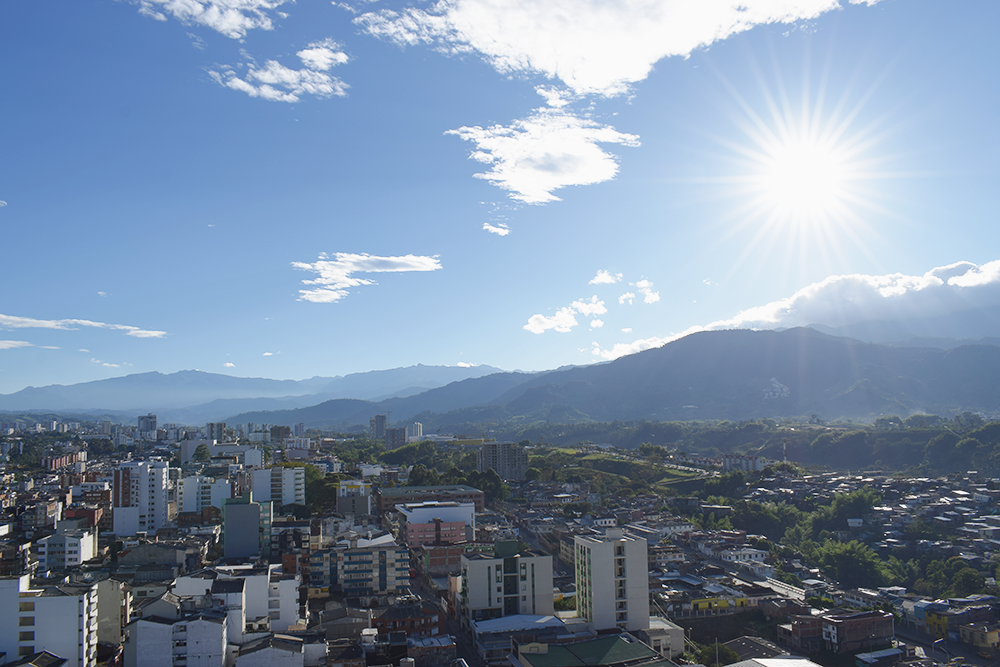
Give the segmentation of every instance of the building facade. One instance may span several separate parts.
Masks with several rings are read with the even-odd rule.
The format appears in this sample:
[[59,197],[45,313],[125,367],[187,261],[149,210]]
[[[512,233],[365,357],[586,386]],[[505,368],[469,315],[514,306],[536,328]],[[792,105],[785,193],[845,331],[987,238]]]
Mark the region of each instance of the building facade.
[[528,467],[528,456],[524,447],[514,443],[484,442],[481,447],[478,460],[478,468],[481,473],[492,468],[504,480],[523,480]]
[[521,614],[534,615],[552,615],[554,611],[552,559],[550,555],[527,551],[518,553],[516,541],[502,541],[495,544],[493,554],[466,554],[461,557],[461,578],[458,607],[463,624]]

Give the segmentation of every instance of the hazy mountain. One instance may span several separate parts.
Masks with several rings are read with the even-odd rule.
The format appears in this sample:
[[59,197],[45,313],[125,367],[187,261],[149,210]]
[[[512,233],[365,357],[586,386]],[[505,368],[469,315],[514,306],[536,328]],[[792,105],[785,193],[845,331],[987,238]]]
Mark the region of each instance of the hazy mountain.
[[[413,386],[438,387],[456,381],[494,373],[499,370],[490,366],[458,367],[417,365],[410,367],[351,374],[343,377],[315,377],[305,380],[275,380],[260,378],[242,378],[199,371],[183,371],[171,374],[152,372],[71,385],[52,385],[39,388],[29,387],[13,394],[0,395],[0,410],[151,411],[164,414],[160,421],[177,421],[183,423],[200,423],[223,415],[250,410],[303,407],[336,398],[363,398],[404,394]],[[231,404],[204,405],[227,399]],[[234,399],[251,400],[242,404]]]
[[[848,337],[871,343],[896,343],[914,340],[915,346],[919,346],[921,341],[931,341],[936,339],[940,342],[950,339],[957,343],[951,347],[983,339],[994,341],[988,344],[995,344],[997,333],[1000,329],[1000,308],[970,308],[953,313],[880,320],[869,320],[836,326],[810,323],[809,328],[831,335]],[[928,346],[939,347],[940,343]]]
[[[542,421],[570,423],[579,421],[717,419],[737,420],[817,414],[826,418],[847,417],[866,419],[881,414],[923,412],[946,414],[966,410],[996,413],[1000,407],[1000,347],[990,345],[962,346],[950,350],[877,345],[800,328],[783,331],[717,331],[697,333],[663,346],[603,364],[533,375],[499,374],[446,386],[417,396],[371,404],[355,416],[363,425],[371,415],[392,410],[391,421],[397,423],[417,419],[428,429],[471,431],[501,423]],[[259,421],[322,425],[326,417],[318,405],[306,421],[303,410],[291,411],[283,422],[273,413]]]

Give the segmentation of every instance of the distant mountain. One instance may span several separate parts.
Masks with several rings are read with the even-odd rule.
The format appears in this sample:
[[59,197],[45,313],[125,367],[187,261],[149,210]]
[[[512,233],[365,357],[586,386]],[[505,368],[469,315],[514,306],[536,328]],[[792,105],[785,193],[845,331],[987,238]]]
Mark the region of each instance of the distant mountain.
[[[541,422],[564,423],[623,420],[737,420],[817,414],[828,419],[843,417],[869,419],[880,414],[926,412],[946,414],[967,410],[996,414],[1000,411],[1000,347],[989,345],[960,346],[951,350],[877,345],[800,328],[781,331],[716,331],[693,334],[662,347],[624,357],[609,363],[532,375],[504,373],[457,383],[412,397],[373,403],[353,418],[365,425],[369,416],[390,411],[393,423],[417,419],[428,429],[469,431],[500,424]],[[278,413],[270,413],[269,424],[305,421],[301,409],[281,415],[289,421],[278,421]],[[326,417],[320,405],[308,412],[314,426],[322,425]]]
[[[949,314],[876,320],[841,325],[823,324],[812,324],[808,327],[830,335],[848,337],[867,342],[893,344],[913,340],[916,346],[920,346],[920,341],[928,342],[936,339],[939,343],[949,339],[959,344],[966,344],[984,339],[995,341],[1000,328],[1000,307],[986,308],[973,308]],[[940,344],[932,344],[934,348]]]
[[[228,414],[257,409],[277,409],[309,406],[331,399],[407,395],[413,386],[439,387],[452,382],[494,373],[500,370],[489,366],[461,367],[417,365],[410,367],[351,374],[343,377],[315,377],[305,380],[275,380],[260,378],[242,378],[199,371],[183,371],[171,374],[152,372],[71,385],[52,385],[39,388],[29,387],[13,394],[0,395],[0,410],[13,411],[35,410],[80,411],[127,411],[164,413],[160,420],[184,423],[199,423]],[[210,406],[215,401],[234,401]]]

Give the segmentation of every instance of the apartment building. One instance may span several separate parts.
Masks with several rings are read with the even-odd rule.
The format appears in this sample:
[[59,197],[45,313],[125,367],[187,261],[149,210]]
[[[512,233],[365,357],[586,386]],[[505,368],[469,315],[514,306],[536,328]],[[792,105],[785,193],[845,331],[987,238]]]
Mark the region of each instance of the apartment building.
[[644,538],[624,534],[621,528],[607,528],[603,534],[576,535],[574,539],[576,551],[575,558],[578,614],[589,621],[597,631],[616,629],[629,631],[647,629],[649,625],[647,542]]
[[461,579],[458,605],[463,624],[520,614],[537,615],[552,615],[554,610],[553,593],[552,556],[529,551],[519,552],[517,541],[500,541],[495,544],[493,554],[466,554],[461,557]]
[[31,589],[29,575],[0,578],[0,617],[8,621],[0,625],[0,655],[5,653],[10,662],[43,651],[48,651],[67,660],[66,667],[92,667],[96,664],[98,615],[97,606],[97,588],[93,585],[63,585]]
[[483,472],[492,468],[504,480],[523,480],[528,468],[528,456],[524,447],[514,443],[484,442],[479,453],[478,462],[478,470]]
[[123,463],[114,471],[112,488],[113,522],[113,532],[117,535],[132,535],[154,531],[169,524],[171,517],[176,515],[176,503],[171,508],[172,492],[169,476],[169,465],[163,461],[140,461]]

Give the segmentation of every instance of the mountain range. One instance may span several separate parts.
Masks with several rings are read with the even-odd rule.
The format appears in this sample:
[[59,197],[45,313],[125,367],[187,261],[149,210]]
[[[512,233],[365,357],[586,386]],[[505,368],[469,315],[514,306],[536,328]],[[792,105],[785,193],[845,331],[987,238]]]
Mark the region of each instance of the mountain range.
[[[346,430],[363,429],[374,414],[387,414],[394,425],[419,420],[428,429],[472,432],[504,424],[606,422],[617,420],[738,420],[817,415],[827,420],[841,417],[865,420],[885,414],[905,415],[923,412],[948,415],[967,410],[993,415],[1000,414],[1000,347],[991,344],[918,346],[873,344],[803,328],[780,331],[727,330],[696,333],[666,345],[604,363],[535,373],[501,372],[489,367],[459,368],[421,366],[334,378],[313,378],[299,382],[233,378],[191,371],[172,375],[146,374],[57,388],[49,387],[0,397],[0,409],[9,409],[7,401],[48,395],[120,410],[123,406],[98,402],[127,391],[131,404],[159,413],[161,421],[198,424],[210,421],[269,423]],[[214,397],[214,401],[183,407],[183,397]],[[414,388],[438,383],[424,392]],[[52,410],[60,406],[32,404]]]

